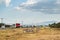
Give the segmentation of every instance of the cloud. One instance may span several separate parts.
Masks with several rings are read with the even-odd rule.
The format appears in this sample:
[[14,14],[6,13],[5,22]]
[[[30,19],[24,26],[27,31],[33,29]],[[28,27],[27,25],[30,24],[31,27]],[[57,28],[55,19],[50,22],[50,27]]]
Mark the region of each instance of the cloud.
[[[21,8],[33,11],[46,13],[53,14],[59,14],[60,12],[60,4],[59,6],[60,0],[26,0],[28,1],[24,2],[18,6]],[[58,2],[58,6],[57,4]]]
[[14,7],[14,9],[18,10],[22,9],[19,7]]
[[38,1],[34,0],[27,0],[27,1],[22,3],[21,5],[27,5],[25,6],[34,4]]
[[56,4],[60,4],[60,0],[57,0],[56,3]]
[[19,6],[13,8],[17,9],[15,10],[20,10],[25,9],[25,7],[29,6],[30,4],[30,6],[38,2],[39,1],[41,0],[36,0],[38,1],[34,0],[27,0],[27,1],[20,4]]
[[11,0],[5,0],[5,4],[7,8],[10,4]]
[[21,5],[26,5],[24,6],[28,5],[32,5],[38,2],[45,2],[49,0],[27,0],[27,1],[22,3]]
[[0,0],[0,5],[3,1],[5,0]]
[[21,5],[20,3],[20,7],[22,7],[25,6],[23,7],[32,6],[34,4],[39,3],[37,2],[42,2],[42,0],[27,0],[27,1],[22,3]]
[[11,2],[11,0],[0,0],[0,4],[5,4],[7,8],[10,4]]

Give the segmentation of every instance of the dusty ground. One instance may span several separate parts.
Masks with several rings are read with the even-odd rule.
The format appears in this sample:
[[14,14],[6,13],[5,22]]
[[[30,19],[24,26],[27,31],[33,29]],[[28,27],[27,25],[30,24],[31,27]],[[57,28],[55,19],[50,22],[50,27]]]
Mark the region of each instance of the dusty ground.
[[[59,30],[52,28],[54,29],[48,28],[31,28],[33,29],[29,28],[28,29],[26,28],[18,28],[16,29],[6,29],[0,30],[0,40],[60,40],[60,28]],[[28,30],[28,31],[27,32],[27,30]]]

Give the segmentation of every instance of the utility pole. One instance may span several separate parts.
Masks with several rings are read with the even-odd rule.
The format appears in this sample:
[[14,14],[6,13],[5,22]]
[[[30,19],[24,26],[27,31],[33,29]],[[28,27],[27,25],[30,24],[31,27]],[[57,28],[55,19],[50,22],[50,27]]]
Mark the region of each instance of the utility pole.
[[1,23],[3,23],[3,18],[0,18],[1,19]]
[[1,20],[1,24],[2,22],[1,27],[3,30],[5,28],[5,24],[3,22],[3,18],[0,18]]
[[22,20],[22,24],[23,26],[23,22]]

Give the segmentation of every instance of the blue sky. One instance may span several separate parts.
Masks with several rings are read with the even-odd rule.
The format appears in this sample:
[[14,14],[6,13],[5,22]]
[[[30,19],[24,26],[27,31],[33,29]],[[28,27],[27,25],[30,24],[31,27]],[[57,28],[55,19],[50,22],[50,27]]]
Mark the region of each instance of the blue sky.
[[0,0],[0,18],[4,18],[4,21],[2,22],[7,23],[16,23],[17,22],[22,23],[22,20],[24,24],[29,24],[42,22],[49,21],[55,21],[60,22],[60,0]]

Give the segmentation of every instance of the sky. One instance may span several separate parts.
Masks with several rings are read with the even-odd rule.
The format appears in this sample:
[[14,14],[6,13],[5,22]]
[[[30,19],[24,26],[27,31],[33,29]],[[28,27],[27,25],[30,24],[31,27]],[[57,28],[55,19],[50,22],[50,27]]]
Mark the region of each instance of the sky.
[[[43,22],[50,21],[55,21],[60,22],[60,0],[0,0],[0,18],[3,18],[3,22],[6,23],[11,23],[9,24],[18,23],[16,22],[21,23],[23,22],[23,24],[30,24]],[[1,19],[0,21],[1,23]]]

